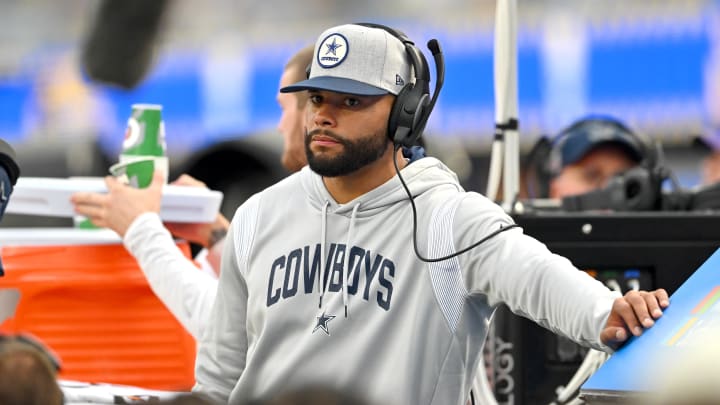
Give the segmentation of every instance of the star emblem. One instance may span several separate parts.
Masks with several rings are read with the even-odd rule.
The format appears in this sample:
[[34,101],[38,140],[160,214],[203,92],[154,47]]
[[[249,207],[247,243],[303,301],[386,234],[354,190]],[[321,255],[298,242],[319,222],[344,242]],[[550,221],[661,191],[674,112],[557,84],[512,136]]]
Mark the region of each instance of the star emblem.
[[317,322],[314,328],[312,333],[313,333],[319,329],[321,329],[328,335],[330,335],[327,323],[336,317],[336,316],[331,315],[327,315],[323,312],[321,316],[317,317]]
[[325,55],[332,53],[333,55],[337,55],[336,54],[337,49],[343,46],[342,44],[338,44],[337,42],[337,38],[333,38],[333,39],[332,43],[328,44],[326,44],[327,50]]

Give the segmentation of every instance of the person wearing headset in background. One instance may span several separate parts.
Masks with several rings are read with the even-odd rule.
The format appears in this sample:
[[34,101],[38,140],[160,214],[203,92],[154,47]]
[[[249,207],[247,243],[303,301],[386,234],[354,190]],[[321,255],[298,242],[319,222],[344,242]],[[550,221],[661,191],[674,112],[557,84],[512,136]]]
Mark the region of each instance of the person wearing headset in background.
[[[409,162],[400,151],[401,145],[413,144],[420,135],[440,91],[438,86],[429,102],[429,69],[422,53],[401,32],[373,24],[347,24],[327,29],[317,39],[309,79],[283,88],[281,92],[310,91],[305,142],[309,166],[251,197],[238,210],[232,220],[221,262],[220,281],[210,323],[199,341],[195,390],[223,403],[262,399],[282,391],[317,384],[360,394],[372,403],[465,404],[480,361],[488,321],[498,303],[505,302],[511,310],[587,346],[610,351],[654,324],[670,301],[665,290],[614,293],[533,238],[526,235],[499,206],[478,193],[463,191],[455,174],[436,158],[426,157]],[[440,78],[444,69],[437,43],[430,41]]]
[[[213,224],[166,223],[164,228],[158,215],[161,196],[161,184],[152,184],[152,190],[137,190],[114,183],[108,184],[110,192],[104,195],[93,193],[78,193],[71,197],[78,213],[88,216],[96,225],[111,228],[123,237],[123,242],[128,250],[137,260],[154,292],[193,337],[198,339],[207,322],[217,286],[217,277],[206,272],[197,271],[196,265],[178,250],[171,235],[196,243],[208,249],[207,260],[215,272],[219,272],[220,252],[230,223],[220,212]],[[277,126],[284,139],[281,162],[288,171],[296,172],[306,164],[303,139],[304,135],[304,110],[308,97],[306,92],[291,94],[278,93],[277,100],[283,112]],[[311,44],[294,54],[285,65],[280,81],[280,88],[306,78],[306,68],[311,62],[313,48]],[[206,187],[203,183],[183,173],[173,184]]]
[[582,194],[605,187],[612,177],[637,166],[647,158],[649,145],[618,119],[608,116],[589,116],[576,121],[559,133],[552,142],[546,158],[540,164],[544,173],[540,181],[547,183],[547,197],[557,199]]

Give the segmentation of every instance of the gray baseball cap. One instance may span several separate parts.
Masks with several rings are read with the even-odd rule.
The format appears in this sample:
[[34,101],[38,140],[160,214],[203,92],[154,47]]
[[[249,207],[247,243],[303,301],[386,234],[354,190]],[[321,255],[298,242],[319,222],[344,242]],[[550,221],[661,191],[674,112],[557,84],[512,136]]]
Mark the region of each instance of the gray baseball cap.
[[316,42],[313,61],[308,79],[280,89],[281,92],[286,93],[308,90],[321,90],[358,95],[381,95],[390,94],[397,95],[411,78],[412,71],[411,64],[404,45],[398,38],[383,29],[354,24],[347,24],[331,28],[323,32]]

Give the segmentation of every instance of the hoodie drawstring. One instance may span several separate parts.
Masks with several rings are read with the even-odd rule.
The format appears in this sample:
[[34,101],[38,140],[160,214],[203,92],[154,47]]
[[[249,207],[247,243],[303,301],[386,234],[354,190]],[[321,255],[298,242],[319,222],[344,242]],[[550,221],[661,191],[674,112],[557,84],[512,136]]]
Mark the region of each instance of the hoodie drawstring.
[[[327,278],[323,284],[323,278],[326,272],[326,253],[327,213],[330,204],[327,200],[322,208],[321,231],[321,238],[320,242],[321,246],[321,267],[317,274],[317,283],[320,293],[319,304],[319,308],[322,308],[324,294],[327,288],[327,284],[331,278],[331,274],[327,274]],[[353,235],[357,214],[360,204],[358,204],[353,207],[345,245],[346,249],[344,257],[344,262],[342,274],[342,296],[345,314],[346,319],[348,316],[348,288],[349,274],[351,270],[349,267],[350,244]]]
[[318,289],[320,293],[319,304],[319,308],[322,308],[322,303],[324,292],[324,286],[322,282],[323,275],[325,271],[325,264],[326,256],[325,252],[326,238],[327,216],[327,210],[329,205],[330,205],[329,201],[326,201],[322,208],[321,231],[321,259],[320,257],[321,264],[318,274],[317,280],[318,284]]
[[348,316],[348,288],[347,286],[349,278],[349,274],[351,270],[349,267],[350,243],[353,232],[356,219],[356,215],[359,208],[359,204],[354,206],[351,217],[346,241],[346,249],[344,257],[342,292],[344,308],[345,312],[345,318],[349,317]]

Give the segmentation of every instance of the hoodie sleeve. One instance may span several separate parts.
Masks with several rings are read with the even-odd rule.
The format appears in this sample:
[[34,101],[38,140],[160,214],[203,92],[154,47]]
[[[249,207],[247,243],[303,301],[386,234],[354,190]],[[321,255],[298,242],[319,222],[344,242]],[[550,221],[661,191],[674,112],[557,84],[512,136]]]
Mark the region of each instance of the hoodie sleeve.
[[[481,294],[486,296],[490,304],[504,303],[515,313],[530,319],[554,332],[565,336],[587,346],[606,351],[612,350],[600,342],[600,334],[606,323],[614,300],[619,296],[583,271],[579,271],[567,258],[551,253],[543,243],[523,233],[521,229],[514,228],[500,234],[460,257],[465,280],[470,296]],[[462,247],[480,239],[499,228],[513,223],[512,219],[498,206],[480,195],[472,193],[461,202],[454,219],[456,246]]]
[[244,371],[248,346],[247,327],[246,329],[248,290],[245,278],[248,266],[247,259],[252,248],[259,199],[257,194],[241,206],[232,221],[222,253],[220,279],[216,298],[209,323],[200,341],[196,363],[196,384],[192,391],[200,392],[221,403],[227,403],[231,393]]
[[197,340],[209,317],[217,286],[217,279],[197,268],[194,263],[180,251],[168,230],[163,226],[160,217],[154,213],[145,213],[138,217],[131,225],[125,235],[123,242],[126,248],[137,260],[152,290],[187,331]]

